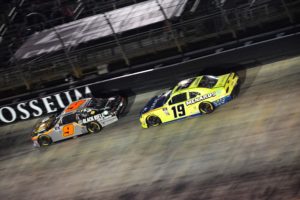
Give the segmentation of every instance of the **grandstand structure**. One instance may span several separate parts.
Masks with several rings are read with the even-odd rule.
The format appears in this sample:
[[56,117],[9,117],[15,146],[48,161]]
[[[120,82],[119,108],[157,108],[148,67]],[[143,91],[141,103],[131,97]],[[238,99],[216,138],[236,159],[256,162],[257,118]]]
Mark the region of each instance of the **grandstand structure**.
[[163,58],[175,56],[184,56],[193,51],[201,51],[226,42],[237,41],[260,34],[265,34],[277,30],[284,30],[283,32],[291,32],[299,28],[300,0],[113,0],[84,0],[70,1],[66,0],[40,1],[16,0],[1,6],[3,12],[0,25],[0,69],[1,73],[0,82],[0,98],[17,95],[23,92],[28,92],[55,85],[64,83],[66,77],[71,76],[78,80],[86,80],[92,77],[98,77],[118,71],[137,70],[145,68],[146,64]]

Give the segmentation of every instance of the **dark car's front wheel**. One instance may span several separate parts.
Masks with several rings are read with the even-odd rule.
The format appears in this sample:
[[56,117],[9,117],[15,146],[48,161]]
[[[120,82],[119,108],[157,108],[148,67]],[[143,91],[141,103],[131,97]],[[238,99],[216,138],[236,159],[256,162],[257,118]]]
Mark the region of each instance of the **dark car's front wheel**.
[[208,102],[203,102],[199,104],[199,109],[201,113],[206,114],[212,113],[214,111],[214,107],[212,103]]
[[157,126],[161,124],[162,123],[160,118],[156,116],[150,115],[152,116],[148,116],[146,120],[148,126]]
[[102,126],[97,122],[91,122],[87,124],[87,129],[88,133],[96,133],[101,131],[102,130]]
[[46,146],[50,146],[48,145],[52,144],[52,140],[50,136],[46,135],[40,135],[38,138],[38,142],[41,147]]

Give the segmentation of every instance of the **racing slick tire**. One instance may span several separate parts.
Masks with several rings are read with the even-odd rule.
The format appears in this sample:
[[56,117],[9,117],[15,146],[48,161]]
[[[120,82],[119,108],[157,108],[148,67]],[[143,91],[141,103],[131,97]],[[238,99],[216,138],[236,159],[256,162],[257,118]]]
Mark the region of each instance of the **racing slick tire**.
[[102,126],[97,122],[93,121],[93,122],[88,123],[86,126],[88,133],[97,133],[101,131],[102,130]]
[[208,114],[213,112],[214,111],[214,107],[212,103],[208,102],[203,102],[199,104],[199,111],[204,114]]
[[151,116],[148,116],[146,120],[148,127],[153,126],[158,126],[162,123],[160,118],[154,115],[149,115]]
[[38,142],[41,147],[48,146],[52,144],[52,140],[50,136],[46,135],[42,135],[38,137]]
[[122,97],[123,99],[123,105],[120,109],[117,114],[118,117],[122,116],[124,114],[128,104],[128,99],[126,97]]
[[236,86],[232,91],[231,96],[230,94],[231,98],[231,99],[235,99],[238,95],[238,87]]
[[238,80],[238,82],[232,91],[231,96],[230,94],[231,98],[231,99],[235,99],[238,95],[240,91],[240,83]]

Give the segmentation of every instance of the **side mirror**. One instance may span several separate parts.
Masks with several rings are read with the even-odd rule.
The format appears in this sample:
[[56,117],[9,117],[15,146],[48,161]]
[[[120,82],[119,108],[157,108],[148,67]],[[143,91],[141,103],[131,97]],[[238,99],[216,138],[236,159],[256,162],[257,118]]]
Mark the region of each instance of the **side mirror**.
[[59,130],[60,126],[60,123],[57,123],[54,127],[55,130]]

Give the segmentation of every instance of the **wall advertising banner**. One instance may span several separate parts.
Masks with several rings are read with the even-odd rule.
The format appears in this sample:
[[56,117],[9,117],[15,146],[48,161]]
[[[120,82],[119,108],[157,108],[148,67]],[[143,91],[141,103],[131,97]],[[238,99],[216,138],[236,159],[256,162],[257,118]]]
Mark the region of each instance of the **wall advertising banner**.
[[64,108],[72,102],[82,98],[91,97],[93,96],[89,86],[87,86],[80,88],[75,88],[70,90],[49,95],[14,104],[7,105],[0,107],[0,125],[4,125],[18,121],[28,119],[62,111]]

